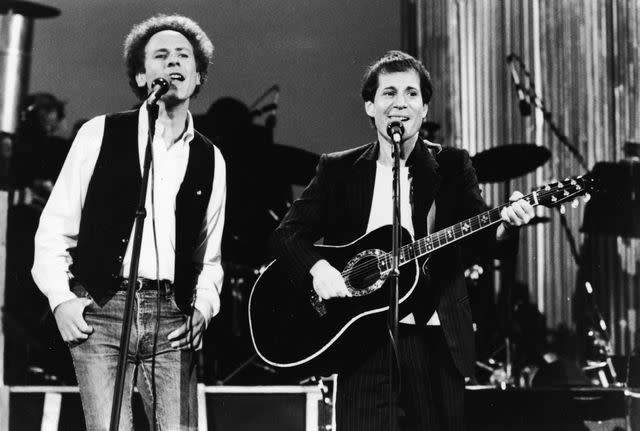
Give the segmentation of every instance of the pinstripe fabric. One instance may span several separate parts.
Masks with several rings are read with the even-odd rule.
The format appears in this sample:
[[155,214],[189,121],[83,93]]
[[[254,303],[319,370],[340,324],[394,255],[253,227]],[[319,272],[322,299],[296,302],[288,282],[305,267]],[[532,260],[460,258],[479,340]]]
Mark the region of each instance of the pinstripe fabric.
[[[398,346],[401,366],[401,394],[394,394],[398,412],[397,429],[402,431],[427,430],[459,431],[465,429],[464,418],[464,379],[454,365],[441,329],[437,327],[429,327],[410,325],[400,325],[400,338]],[[372,431],[389,429],[388,383],[388,346],[382,342],[380,347],[356,367],[340,373],[338,379],[338,391],[336,408],[337,420],[337,431]]]

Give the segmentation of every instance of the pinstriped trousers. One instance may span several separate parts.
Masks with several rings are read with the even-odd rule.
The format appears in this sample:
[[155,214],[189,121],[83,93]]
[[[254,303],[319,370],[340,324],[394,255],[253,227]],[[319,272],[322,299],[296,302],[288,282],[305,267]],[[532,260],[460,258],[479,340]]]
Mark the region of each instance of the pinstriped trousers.
[[[452,359],[441,328],[437,326],[421,326],[401,324],[399,328],[399,337],[398,348],[400,359],[401,381],[400,394],[394,394],[398,413],[396,429],[402,431],[461,431],[465,429],[464,408],[464,379],[455,366]],[[389,386],[388,367],[388,343],[381,343],[378,347],[362,361],[339,374],[336,408],[337,431],[364,431],[389,430],[388,390]]]

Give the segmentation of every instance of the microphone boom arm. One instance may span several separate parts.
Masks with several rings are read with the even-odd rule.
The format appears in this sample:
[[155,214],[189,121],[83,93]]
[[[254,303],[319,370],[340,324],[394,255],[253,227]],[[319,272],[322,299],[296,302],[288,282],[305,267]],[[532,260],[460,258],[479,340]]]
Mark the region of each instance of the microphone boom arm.
[[507,62],[516,61],[521,67],[524,75],[528,84],[525,88],[521,86],[521,89],[527,97],[531,106],[540,109],[543,115],[543,119],[548,125],[552,132],[558,139],[570,152],[577,160],[584,170],[589,170],[586,161],[575,145],[570,142],[568,138],[554,121],[552,117],[552,113],[545,107],[545,104],[541,97],[536,93],[536,89],[532,82],[530,73],[527,69],[523,61],[518,55],[512,53],[507,56]]

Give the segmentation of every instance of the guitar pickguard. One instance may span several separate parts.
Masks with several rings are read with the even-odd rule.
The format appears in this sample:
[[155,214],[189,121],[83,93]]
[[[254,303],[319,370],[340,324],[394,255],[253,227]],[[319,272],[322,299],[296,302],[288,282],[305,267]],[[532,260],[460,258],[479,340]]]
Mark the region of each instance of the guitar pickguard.
[[387,277],[388,271],[381,271],[378,264],[379,257],[386,254],[383,250],[377,249],[368,249],[359,253],[350,260],[349,260],[342,273],[347,287],[351,294],[356,297],[367,295],[381,288]]

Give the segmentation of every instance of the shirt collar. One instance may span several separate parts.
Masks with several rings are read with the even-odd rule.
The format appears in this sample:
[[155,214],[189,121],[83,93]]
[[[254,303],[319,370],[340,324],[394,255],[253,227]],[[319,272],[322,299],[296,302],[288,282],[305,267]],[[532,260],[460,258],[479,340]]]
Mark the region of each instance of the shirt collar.
[[[185,132],[181,135],[179,140],[174,143],[170,143],[169,147],[175,144],[182,146],[187,146],[194,137],[194,124],[192,114],[187,110],[187,126]],[[141,125],[140,130],[141,136],[147,136],[149,127],[148,118],[148,113],[146,103],[143,102],[139,111],[139,124]],[[156,130],[160,135],[164,129],[162,124],[158,123],[156,125]]]

